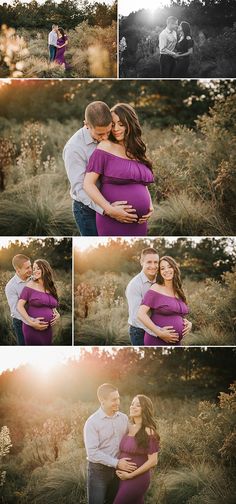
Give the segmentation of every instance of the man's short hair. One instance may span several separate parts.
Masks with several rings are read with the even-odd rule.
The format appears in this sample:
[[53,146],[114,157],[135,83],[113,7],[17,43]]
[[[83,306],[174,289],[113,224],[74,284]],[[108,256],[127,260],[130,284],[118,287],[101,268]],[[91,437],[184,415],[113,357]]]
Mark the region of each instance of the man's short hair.
[[97,390],[97,396],[99,400],[100,401],[101,401],[107,398],[110,393],[113,392],[118,391],[117,387],[114,386],[114,385],[107,383],[103,383],[105,384],[100,385]]
[[177,20],[179,19],[174,16],[169,16],[167,19],[167,24],[170,22],[174,22],[179,21]]
[[25,262],[30,261],[30,258],[27,256],[22,254],[18,254],[13,257],[12,262],[13,267],[16,271],[17,268],[21,268]]
[[156,249],[152,248],[153,247],[149,247],[144,249],[141,251],[141,259],[143,259],[146,255],[151,254],[157,254],[159,257],[159,255]]
[[95,127],[105,127],[110,125],[112,121],[112,117],[110,109],[107,104],[101,101],[94,101],[87,106],[85,112],[85,120],[90,126]]

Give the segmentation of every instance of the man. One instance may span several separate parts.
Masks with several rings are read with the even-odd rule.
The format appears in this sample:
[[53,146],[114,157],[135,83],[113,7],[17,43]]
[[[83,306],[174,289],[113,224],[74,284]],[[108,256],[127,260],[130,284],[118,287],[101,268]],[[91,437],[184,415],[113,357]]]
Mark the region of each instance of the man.
[[[157,336],[144,326],[137,318],[138,310],[146,293],[156,281],[156,277],[159,264],[159,256],[157,251],[153,248],[142,249],[140,261],[142,268],[141,272],[132,279],[127,286],[126,291],[126,297],[128,302],[129,316],[128,322],[129,324],[129,334],[132,345],[143,346],[144,344],[144,337],[145,331],[154,336]],[[172,328],[158,328],[161,330],[165,330],[165,337],[163,333],[163,344],[168,341],[168,337],[175,336],[178,334]],[[190,332],[193,324],[186,319],[184,319],[185,328],[184,331],[184,336]]]
[[[18,254],[13,257],[12,264],[14,269],[16,273],[10,280],[7,284],[5,288],[5,292],[10,309],[11,313],[12,320],[14,332],[16,336],[18,346],[19,345],[25,345],[24,337],[22,329],[22,322],[27,323],[20,314],[17,310],[17,305],[22,291],[24,287],[30,278],[32,274],[32,268],[30,258],[22,254]],[[43,317],[39,317],[32,320],[32,326],[37,330],[43,331],[48,327],[48,323],[43,321]],[[55,315],[51,325],[55,324],[60,316],[56,310]]]
[[120,441],[128,431],[128,417],[119,411],[120,403],[120,397],[117,388],[110,384],[106,383],[98,387],[97,396],[100,403],[100,408],[92,415],[87,420],[84,427],[84,440],[86,449],[88,464],[87,489],[88,496],[87,497],[88,504],[112,504],[118,489],[119,480],[116,475],[116,469],[131,472],[137,468],[136,464],[131,462],[131,459],[127,458],[118,459]]
[[[90,157],[100,141],[107,140],[110,134],[112,125],[112,116],[109,108],[104,102],[96,101],[89,104],[85,111],[85,116],[84,127],[78,130],[69,140],[64,147],[63,158],[67,174],[71,187],[70,193],[73,200],[73,212],[76,224],[82,236],[97,236],[96,219],[96,212],[103,214],[103,209],[92,201],[84,190],[83,186],[86,169]],[[131,222],[135,222],[137,217],[134,213],[134,209],[123,202],[115,202],[109,216],[123,222],[128,218]]]
[[49,59],[52,63],[55,59],[57,47],[57,35],[58,25],[53,24],[52,27],[52,29],[48,36],[49,55]]
[[177,38],[178,20],[175,16],[170,16],[167,20],[167,25],[165,29],[160,33],[159,38],[160,62],[160,74],[161,78],[169,78],[173,77],[174,72],[176,64],[177,53],[174,52],[177,42]]

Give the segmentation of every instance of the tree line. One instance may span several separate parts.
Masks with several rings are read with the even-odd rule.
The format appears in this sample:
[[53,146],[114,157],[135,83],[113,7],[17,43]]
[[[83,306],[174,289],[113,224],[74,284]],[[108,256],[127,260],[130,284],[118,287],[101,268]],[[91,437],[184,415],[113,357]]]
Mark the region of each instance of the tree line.
[[[234,239],[222,238],[206,238],[201,239],[199,243],[190,238],[178,238],[174,241],[169,241],[165,238],[158,238],[152,241],[151,244],[158,252],[160,256],[167,255],[173,256],[180,265],[183,278],[187,277],[199,281],[208,278],[212,278],[216,280],[221,280],[223,274],[228,271],[232,271],[235,265],[236,257],[236,243]],[[79,249],[75,249],[75,272],[81,274],[92,270],[101,273],[109,272],[119,273],[123,272],[133,276],[140,271],[140,264],[139,260],[142,249],[150,246],[150,241],[147,239],[136,240],[127,242],[121,239],[110,239],[107,244],[101,244],[97,247],[86,251],[86,253],[80,252]]]
[[87,21],[89,25],[94,26],[108,27],[112,22],[117,20],[117,0],[111,6],[103,2],[99,2],[91,3],[87,0],[83,0],[79,2],[76,0],[61,0],[59,3],[52,0],[47,0],[42,4],[34,0],[26,4],[20,0],[15,0],[13,5],[7,4],[7,2],[0,6],[0,25],[5,24],[10,27],[18,28],[37,29],[50,29],[52,23],[60,25],[67,29],[74,28],[83,21]]
[[10,242],[8,246],[0,248],[0,255],[1,259],[0,266],[0,271],[7,271],[12,270],[12,260],[13,256],[20,253],[26,255],[33,261],[40,258],[45,259],[56,269],[62,269],[66,271],[71,271],[72,245],[72,240],[67,238],[57,239],[49,237],[51,238],[37,239],[29,239],[27,243],[22,243],[19,239],[13,242]]
[[118,102],[124,102],[132,104],[138,113],[141,123],[146,122],[149,127],[157,127],[164,128],[179,124],[194,127],[197,117],[209,112],[209,108],[213,106],[218,100],[223,100],[228,96],[236,92],[236,82],[229,80],[216,80],[205,83],[201,81],[186,81],[182,80],[176,81],[123,80],[119,81],[104,80],[101,82],[96,80],[75,82],[71,80],[52,80],[40,81],[36,80],[14,80],[9,83],[0,83],[0,106],[1,112],[0,131],[6,127],[5,119],[19,123],[30,120],[45,122],[52,119],[62,122],[74,119],[78,120],[78,129],[83,123],[85,107],[91,102],[91,95],[93,100],[103,100],[111,107]]

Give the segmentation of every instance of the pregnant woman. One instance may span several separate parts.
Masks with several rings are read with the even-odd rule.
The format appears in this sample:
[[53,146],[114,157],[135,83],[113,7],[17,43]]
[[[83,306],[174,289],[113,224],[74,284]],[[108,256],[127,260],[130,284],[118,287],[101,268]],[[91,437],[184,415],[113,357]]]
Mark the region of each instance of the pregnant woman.
[[57,43],[57,47],[55,61],[56,62],[61,65],[65,65],[65,69],[68,69],[69,67],[65,60],[65,53],[66,47],[68,44],[68,39],[67,35],[65,35],[64,31],[62,28],[58,28],[57,36],[58,34]]
[[[159,266],[159,270],[157,276],[157,283],[152,286],[145,295],[138,312],[138,319],[151,331],[158,336],[156,337],[145,332],[144,341],[144,345],[149,346],[180,345],[183,337],[187,331],[185,324],[185,316],[189,313],[189,309],[186,303],[186,298],[182,286],[180,271],[176,261],[171,257],[165,256],[160,259]],[[174,329],[171,335],[164,331]],[[149,315],[150,309],[152,314]]]
[[[58,306],[58,297],[56,288],[54,283],[52,270],[48,262],[42,259],[37,259],[33,265],[33,279],[29,281],[22,291],[18,303],[17,308],[20,313],[27,323],[23,323],[22,329],[26,345],[52,345],[52,326],[55,318],[56,310]],[[41,318],[43,326],[43,331],[32,328],[32,319]]]
[[193,54],[193,49],[194,43],[191,34],[191,30],[190,26],[188,22],[182,22],[179,27],[180,38],[176,46],[175,50],[177,51],[178,55],[177,59],[176,76],[181,77],[188,77],[188,70],[190,62],[190,55]]
[[129,458],[137,464],[137,469],[131,473],[117,470],[116,474],[121,479],[119,487],[113,504],[144,504],[144,496],[147,491],[150,484],[151,473],[151,469],[157,465],[159,446],[159,435],[157,434],[152,401],[144,395],[137,395],[133,400],[130,407],[130,416],[131,422],[128,434],[123,437],[120,444],[120,458]]
[[[118,104],[111,110],[112,116],[112,131],[110,140],[100,142],[97,148],[90,158],[84,182],[84,188],[87,193],[94,202],[101,206],[104,211],[103,215],[97,214],[96,219],[97,228],[99,236],[143,236],[147,235],[147,221],[153,210],[151,199],[147,186],[154,181],[152,170],[152,163],[146,156],[146,147],[141,137],[141,128],[136,114],[133,108],[127,104]],[[132,217],[134,222],[127,221],[122,223],[109,216],[113,203],[117,201],[121,201],[130,205],[133,209]],[[99,180],[100,188],[96,187]]]

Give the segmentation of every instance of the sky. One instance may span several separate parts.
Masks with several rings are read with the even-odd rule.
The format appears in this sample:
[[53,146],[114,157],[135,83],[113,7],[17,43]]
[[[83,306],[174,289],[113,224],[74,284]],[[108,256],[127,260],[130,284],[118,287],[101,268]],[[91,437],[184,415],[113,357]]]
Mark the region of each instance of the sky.
[[[17,237],[14,236],[10,237],[0,237],[0,249],[4,247],[6,247],[11,243],[9,242],[13,243],[16,241],[18,241],[22,243],[26,243],[35,239],[40,240],[45,240],[45,236],[43,237],[38,236],[36,237]],[[54,236],[53,238],[60,241],[61,240],[63,240],[63,237],[56,237]]]
[[133,12],[137,11],[144,8],[147,9],[153,10],[153,11],[159,7],[168,6],[170,5],[170,0],[118,0],[118,14],[121,15],[126,16]]

